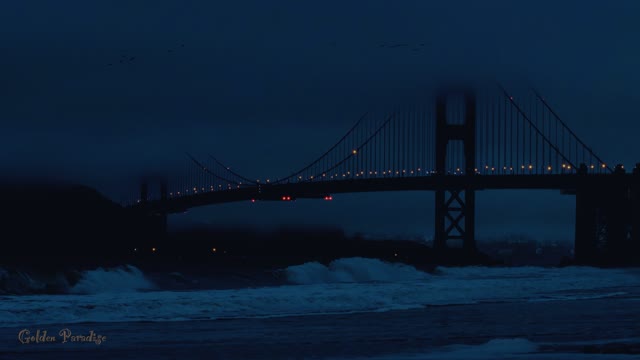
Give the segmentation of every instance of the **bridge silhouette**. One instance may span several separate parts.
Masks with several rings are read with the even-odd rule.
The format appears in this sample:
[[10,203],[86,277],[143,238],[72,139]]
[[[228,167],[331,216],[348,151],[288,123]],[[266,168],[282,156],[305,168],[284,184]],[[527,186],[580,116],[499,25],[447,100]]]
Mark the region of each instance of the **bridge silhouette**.
[[194,207],[241,201],[293,201],[297,199],[316,199],[330,202],[337,193],[420,190],[435,192],[435,226],[434,247],[440,249],[453,246],[475,251],[475,193],[482,190],[495,189],[553,189],[576,197],[575,258],[582,263],[595,263],[602,259],[618,257],[631,249],[637,249],[640,242],[640,165],[629,175],[621,164],[612,168],[575,134],[536,90],[530,89],[516,95],[499,86],[494,90],[471,88],[441,88],[422,103],[396,107],[386,112],[366,113],[327,151],[303,168],[277,179],[252,179],[238,173],[212,156],[200,160],[188,153],[188,169],[180,177],[148,177],[142,181],[139,198],[126,205],[131,209],[157,218],[166,225],[167,214],[183,212]]

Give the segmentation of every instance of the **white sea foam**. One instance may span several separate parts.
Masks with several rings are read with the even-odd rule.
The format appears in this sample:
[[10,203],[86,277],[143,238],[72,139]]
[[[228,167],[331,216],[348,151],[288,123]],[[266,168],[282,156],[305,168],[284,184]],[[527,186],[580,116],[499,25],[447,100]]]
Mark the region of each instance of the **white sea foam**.
[[443,359],[451,360],[458,359],[485,359],[520,358],[529,358],[537,349],[537,345],[530,341],[520,338],[514,338],[510,339],[493,339],[483,344],[475,345],[450,345],[429,353],[421,354],[410,354],[398,356],[397,355],[375,358],[374,359]]
[[429,275],[414,268],[414,267],[402,264],[394,264],[381,261],[376,259],[362,258],[347,258],[335,260],[326,266],[316,262],[312,262],[289,267],[285,270],[287,278],[291,283],[300,284],[337,283],[384,282],[406,281],[417,280],[426,280]]
[[83,272],[81,279],[70,289],[70,293],[77,294],[94,294],[116,292],[129,292],[139,290],[146,290],[153,289],[154,285],[150,282],[138,268],[130,265],[109,269],[100,268],[93,270]]
[[[550,353],[538,352],[539,345],[526,339],[518,338],[509,338],[501,339],[493,339],[485,343],[476,345],[453,345],[445,346],[420,353],[408,353],[396,354],[368,357],[366,359],[378,360],[429,360],[442,359],[447,360],[508,359],[529,360],[527,359],[548,360],[625,360],[636,359],[636,355],[618,354],[596,354],[574,353],[560,353],[556,352]],[[355,357],[347,358],[334,358],[331,360],[363,360],[366,358]]]
[[443,268],[434,276],[407,266],[390,264],[375,260],[355,258],[336,261],[328,266],[312,263],[286,269],[286,273],[295,284],[275,287],[188,291],[130,291],[136,289],[149,289],[152,285],[139,270],[130,267],[117,270],[95,270],[87,273],[73,289],[74,294],[54,295],[5,296],[0,303],[0,326],[12,326],[30,324],[131,321],[167,321],[325,314],[331,313],[374,312],[419,308],[431,305],[448,305],[484,302],[516,302],[546,300],[576,300],[598,296],[627,296],[628,290],[637,295],[640,282],[637,269],[631,271],[610,269],[576,268],[553,269],[549,268]]

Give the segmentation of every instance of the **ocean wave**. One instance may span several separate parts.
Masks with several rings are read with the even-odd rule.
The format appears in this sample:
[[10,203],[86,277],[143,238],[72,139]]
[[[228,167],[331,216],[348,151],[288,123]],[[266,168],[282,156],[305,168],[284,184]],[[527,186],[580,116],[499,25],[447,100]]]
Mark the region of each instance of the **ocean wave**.
[[317,262],[311,262],[286,268],[285,273],[288,281],[295,284],[345,283],[380,282],[393,282],[402,281],[425,280],[429,278],[429,274],[422,272],[411,266],[403,264],[385,262],[375,259],[355,257],[357,258],[351,258],[339,259],[331,262],[328,266],[323,265]]
[[80,279],[68,292],[75,294],[93,294],[115,292],[128,292],[140,290],[149,290],[154,288],[154,284],[146,278],[144,274],[136,267],[129,265],[108,269],[100,268],[93,270],[83,272]]
[[[456,360],[491,359],[554,360],[630,360],[638,358],[636,354],[616,353],[584,353],[584,346],[597,346],[598,341],[584,342],[580,346],[570,343],[556,343],[550,344],[536,343],[524,338],[496,338],[480,344],[460,344],[448,345],[419,352],[411,353],[400,353],[376,356],[358,357],[340,357],[330,358],[330,360],[362,360],[366,359],[377,360],[433,360],[437,359]],[[555,347],[560,347],[562,351],[553,351]]]
[[372,358],[377,360],[390,359],[400,360],[435,359],[461,360],[482,359],[492,359],[509,358],[526,359],[532,356],[538,349],[538,345],[524,338],[496,338],[482,344],[474,345],[450,345],[429,353],[386,356]]
[[9,270],[0,268],[0,294],[27,294],[50,293],[64,293],[68,291],[69,287],[69,282],[65,274],[61,273],[50,274],[32,273],[26,271],[13,269]]
[[176,291],[135,291],[154,287],[142,272],[132,267],[116,269],[98,269],[82,273],[71,294],[4,296],[0,302],[0,326],[14,326],[22,324],[46,324],[88,322],[209,320],[243,318],[258,318],[367,312],[380,312],[423,308],[429,306],[442,306],[498,302],[524,302],[540,300],[555,301],[581,301],[602,296],[635,296],[638,292],[638,273],[612,269],[575,268],[570,269],[516,268],[444,268],[432,275],[408,266],[391,264],[369,259],[353,258],[340,260],[326,266],[312,263],[284,269],[293,284],[267,287]]
[[136,267],[128,265],[111,268],[100,268],[82,271],[70,270],[52,272],[34,271],[27,271],[14,269],[10,270],[0,268],[0,294],[17,295],[42,294],[92,294],[108,292],[125,292],[155,289],[154,284]]

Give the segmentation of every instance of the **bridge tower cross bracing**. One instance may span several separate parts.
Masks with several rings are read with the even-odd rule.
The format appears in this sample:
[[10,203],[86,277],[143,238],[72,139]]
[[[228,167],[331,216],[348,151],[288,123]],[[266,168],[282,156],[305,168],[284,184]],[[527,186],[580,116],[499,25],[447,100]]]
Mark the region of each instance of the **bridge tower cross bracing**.
[[[462,122],[452,123],[448,117],[447,104],[451,91],[441,91],[436,97],[436,176],[447,176],[447,160],[450,155],[448,151],[448,145],[453,142],[462,142],[464,162],[464,176],[473,177],[476,171],[476,93],[472,90],[463,90],[463,111]],[[462,240],[463,248],[471,251],[475,251],[475,190],[469,186],[456,188],[444,188],[436,190],[435,197],[435,231],[434,248],[441,249],[447,248],[451,240]]]

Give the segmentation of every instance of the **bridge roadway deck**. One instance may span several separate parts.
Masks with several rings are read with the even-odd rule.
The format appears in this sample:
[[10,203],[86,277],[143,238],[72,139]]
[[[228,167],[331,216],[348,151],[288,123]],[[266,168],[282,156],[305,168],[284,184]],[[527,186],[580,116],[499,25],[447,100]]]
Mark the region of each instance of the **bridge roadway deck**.
[[289,196],[293,199],[316,198],[321,199],[325,196],[346,193],[397,191],[433,191],[441,189],[456,189],[465,188],[477,190],[519,189],[542,190],[558,190],[570,195],[579,188],[592,190],[597,193],[601,188],[628,187],[633,183],[640,184],[640,176],[629,174],[592,174],[586,175],[572,174],[554,175],[457,175],[410,177],[350,179],[326,181],[303,182],[284,184],[262,184],[258,186],[249,186],[236,189],[205,192],[177,197],[170,197],[165,200],[156,200],[140,203],[130,208],[155,212],[176,213],[183,212],[190,208],[225,203],[254,200],[258,201],[267,200],[281,201],[283,196]]

